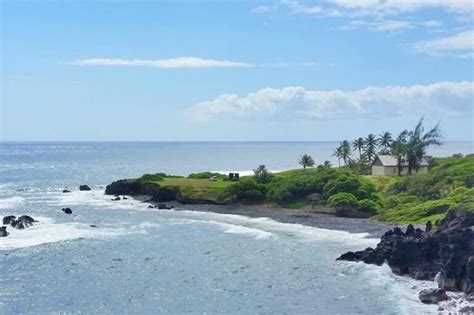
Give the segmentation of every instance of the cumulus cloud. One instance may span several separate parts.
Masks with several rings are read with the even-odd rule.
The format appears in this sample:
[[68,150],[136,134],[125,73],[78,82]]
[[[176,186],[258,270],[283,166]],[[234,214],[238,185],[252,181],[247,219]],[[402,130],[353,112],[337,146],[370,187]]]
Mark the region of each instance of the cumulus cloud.
[[245,68],[253,67],[253,65],[245,62],[237,62],[225,60],[205,59],[193,57],[177,57],[179,58],[161,59],[150,60],[142,59],[127,59],[105,58],[95,58],[72,61],[67,64],[82,66],[92,65],[99,66],[127,66],[148,67],[166,69],[191,68],[225,68],[227,67],[234,68],[238,67]]
[[372,87],[354,91],[333,90],[329,91],[313,91],[300,87],[286,87],[281,89],[265,88],[241,97],[234,94],[228,94],[222,95],[213,100],[198,103],[188,111],[193,121],[206,121],[223,118],[284,121],[303,120],[326,120],[368,118],[387,118],[405,115],[435,114],[440,115],[454,115],[467,114],[472,115],[472,109],[474,101],[474,82],[441,82],[427,85]]
[[474,30],[466,30],[453,35],[436,39],[424,41],[419,42],[414,44],[414,48],[419,52],[425,53],[433,55],[454,55],[462,57],[473,57],[474,53]]

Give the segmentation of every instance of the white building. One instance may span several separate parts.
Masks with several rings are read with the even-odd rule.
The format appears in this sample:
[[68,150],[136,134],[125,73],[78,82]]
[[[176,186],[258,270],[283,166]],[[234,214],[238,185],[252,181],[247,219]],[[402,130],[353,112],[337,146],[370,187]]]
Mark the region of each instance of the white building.
[[[372,176],[398,176],[397,158],[396,156],[388,155],[378,155],[372,164]],[[423,158],[420,164],[420,168],[418,170],[414,169],[412,170],[412,174],[419,174],[428,172],[428,162]],[[402,168],[401,175],[405,175],[408,174],[408,162],[404,160],[402,163]]]

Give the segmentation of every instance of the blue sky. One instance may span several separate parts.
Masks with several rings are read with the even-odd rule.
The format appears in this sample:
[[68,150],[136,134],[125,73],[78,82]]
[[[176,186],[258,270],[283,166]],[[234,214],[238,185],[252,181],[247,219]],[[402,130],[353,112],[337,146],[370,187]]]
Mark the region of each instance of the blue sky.
[[1,101],[0,140],[102,140],[173,141],[278,140],[282,141],[350,139],[387,130],[395,133],[415,125],[419,117],[424,116],[428,126],[440,120],[446,140],[472,140],[474,131],[473,8],[469,1],[381,1],[375,0],[359,1],[337,0],[314,1],[10,1],[1,0]]

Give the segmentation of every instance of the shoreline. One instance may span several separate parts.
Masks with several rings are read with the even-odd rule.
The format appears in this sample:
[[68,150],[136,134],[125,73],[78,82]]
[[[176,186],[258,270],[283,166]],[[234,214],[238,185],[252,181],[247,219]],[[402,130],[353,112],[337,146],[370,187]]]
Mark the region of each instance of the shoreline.
[[403,225],[386,222],[379,222],[365,218],[360,218],[340,217],[333,214],[320,212],[309,206],[298,209],[292,209],[280,207],[277,204],[267,203],[247,205],[243,204],[185,204],[174,201],[164,203],[152,201],[149,196],[130,196],[130,197],[150,205],[156,206],[162,204],[173,206],[175,211],[194,211],[246,216],[252,218],[267,218],[281,223],[296,224],[324,229],[345,231],[351,233],[368,233],[370,238],[379,238],[389,229],[396,227],[406,227]]

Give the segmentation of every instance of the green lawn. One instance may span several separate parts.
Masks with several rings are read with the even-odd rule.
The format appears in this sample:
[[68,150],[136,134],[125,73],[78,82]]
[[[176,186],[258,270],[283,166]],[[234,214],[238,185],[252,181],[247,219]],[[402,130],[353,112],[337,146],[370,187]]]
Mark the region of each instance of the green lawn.
[[152,182],[157,184],[163,187],[174,187],[180,190],[182,198],[189,199],[200,199],[213,201],[217,202],[222,201],[223,196],[222,194],[225,188],[231,185],[233,182],[226,180],[221,179],[216,181],[212,181],[208,179],[179,178],[172,177],[166,177],[159,180],[152,180],[147,182]]

